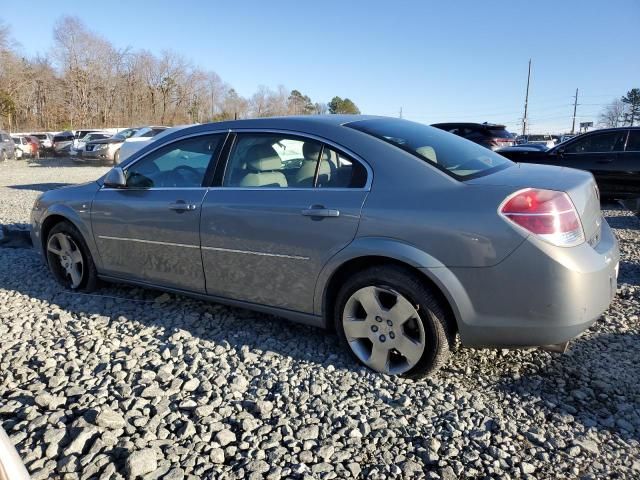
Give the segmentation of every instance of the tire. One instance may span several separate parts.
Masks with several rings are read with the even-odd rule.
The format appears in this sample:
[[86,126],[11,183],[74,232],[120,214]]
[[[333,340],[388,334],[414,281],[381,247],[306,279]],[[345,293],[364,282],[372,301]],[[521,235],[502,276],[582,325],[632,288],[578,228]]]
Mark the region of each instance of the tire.
[[[337,295],[334,314],[335,327],[341,342],[358,362],[378,372],[398,375],[409,378],[419,378],[433,374],[447,361],[455,341],[455,331],[452,319],[448,319],[438,297],[420,278],[408,269],[396,266],[377,266],[358,272],[346,281]],[[374,347],[377,352],[388,350],[387,354],[377,358],[386,358],[383,369],[374,359]],[[377,298],[377,303],[370,301],[371,295]],[[369,313],[364,307],[361,300],[368,305]],[[404,355],[401,350],[409,354]]]
[[[45,245],[45,252],[49,268],[57,282],[68,289],[86,292],[94,291],[98,284],[97,271],[90,251],[83,237],[74,225],[66,221],[61,221],[52,227],[47,236],[47,241]],[[74,281],[77,277],[70,274],[68,269],[64,268],[63,263],[72,263],[75,271],[80,277],[79,281]],[[63,244],[59,240],[61,235],[66,237],[70,247],[65,249]],[[54,252],[55,250],[71,252],[71,255],[63,255],[67,259],[62,261],[62,256]],[[81,260],[81,269],[77,268]]]
[[114,154],[113,165],[116,166],[120,163],[120,150],[117,150]]
[[3,162],[7,161],[8,158],[5,150],[3,150],[1,155],[0,158]]

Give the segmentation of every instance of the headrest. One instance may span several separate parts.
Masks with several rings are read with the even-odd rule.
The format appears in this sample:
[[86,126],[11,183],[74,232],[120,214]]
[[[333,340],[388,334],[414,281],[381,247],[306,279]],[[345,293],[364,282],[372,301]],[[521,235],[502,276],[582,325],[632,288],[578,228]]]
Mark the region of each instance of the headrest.
[[[316,162],[322,148],[321,144],[314,142],[305,142],[303,145],[303,155],[305,160],[313,161]],[[323,153],[323,160],[329,160],[329,153],[326,148]]]
[[248,168],[257,171],[267,171],[280,170],[282,167],[282,162],[273,147],[267,144],[259,144],[251,147],[248,151],[246,156],[246,160]]

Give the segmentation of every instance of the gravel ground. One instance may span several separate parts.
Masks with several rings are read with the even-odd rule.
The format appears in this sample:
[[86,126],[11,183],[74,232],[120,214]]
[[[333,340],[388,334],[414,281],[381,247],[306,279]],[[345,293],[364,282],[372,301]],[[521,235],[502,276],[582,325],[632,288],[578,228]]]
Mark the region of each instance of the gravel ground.
[[[640,354],[640,221],[624,209],[608,204],[605,214],[621,242],[622,258],[618,295],[609,311],[562,356],[539,351],[460,350],[436,377],[421,381],[409,381],[372,373],[353,364],[332,334],[259,314],[136,288],[109,286],[92,296],[62,292],[32,250],[0,248],[0,421],[17,447],[34,479],[117,478],[372,478],[640,478],[640,376],[637,364]],[[32,165],[10,162],[0,165],[0,224],[24,224],[37,192],[61,184],[96,178],[104,169],[96,167],[75,167],[57,161],[52,169],[45,160]]]

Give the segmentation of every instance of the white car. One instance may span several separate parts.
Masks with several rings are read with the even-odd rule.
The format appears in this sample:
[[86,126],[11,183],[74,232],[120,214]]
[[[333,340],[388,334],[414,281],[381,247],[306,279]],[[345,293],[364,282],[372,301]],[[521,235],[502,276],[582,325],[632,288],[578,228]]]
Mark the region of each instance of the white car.
[[15,158],[20,159],[26,157],[30,157],[32,154],[32,148],[30,143],[26,137],[22,136],[16,136],[12,135],[12,138],[16,147],[15,152]]
[[82,138],[74,140],[70,152],[70,156],[80,156],[85,148],[87,142],[95,140],[110,138],[112,135],[106,132],[93,132],[85,134]]
[[139,131],[133,136],[129,138],[121,145],[119,162],[121,162],[136,152],[140,150],[151,142],[177,131],[192,125],[179,125],[181,126],[170,127],[146,127],[140,130],[163,128],[160,131],[153,135],[148,135],[148,131],[146,132],[147,136],[146,137],[144,132],[142,135],[138,135]]

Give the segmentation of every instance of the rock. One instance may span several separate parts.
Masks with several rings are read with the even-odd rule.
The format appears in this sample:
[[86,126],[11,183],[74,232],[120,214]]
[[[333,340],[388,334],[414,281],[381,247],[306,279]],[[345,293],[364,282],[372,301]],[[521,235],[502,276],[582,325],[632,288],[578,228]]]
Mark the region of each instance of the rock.
[[318,438],[319,433],[319,429],[317,425],[310,425],[312,426],[305,427],[301,429],[296,433],[296,437],[300,440],[314,440]]
[[64,456],[69,456],[75,454],[81,454],[89,446],[89,442],[92,438],[98,434],[97,428],[93,427],[87,427],[80,429],[77,433],[71,440],[71,442],[64,451]]
[[236,441],[236,436],[231,430],[227,429],[223,429],[215,435],[215,439],[221,446],[225,446],[231,443]]
[[126,424],[124,417],[119,413],[107,408],[103,408],[98,414],[96,418],[96,425],[103,428],[112,429],[117,429],[124,428]]
[[184,383],[182,386],[182,390],[186,392],[192,392],[198,389],[200,382],[197,378],[192,378]]
[[210,461],[216,464],[220,464],[224,463],[225,459],[225,454],[223,449],[219,448],[213,448],[210,453]]
[[249,383],[245,377],[241,375],[235,376],[231,383],[230,386],[232,392],[237,392],[244,393],[247,389],[249,385]]
[[534,473],[536,469],[535,466],[529,463],[525,462],[524,462],[520,465],[522,473],[527,475],[532,474]]
[[158,461],[156,451],[150,448],[131,452],[126,460],[126,469],[129,479],[133,479],[140,476],[153,472],[158,469]]
[[48,393],[43,393],[36,396],[35,399],[36,404],[43,408],[46,408],[50,410],[55,410],[61,406],[65,405],[67,400],[64,396],[55,396]]
[[361,468],[359,464],[356,462],[349,462],[347,466],[351,474],[354,478],[359,478],[361,472]]

